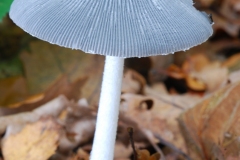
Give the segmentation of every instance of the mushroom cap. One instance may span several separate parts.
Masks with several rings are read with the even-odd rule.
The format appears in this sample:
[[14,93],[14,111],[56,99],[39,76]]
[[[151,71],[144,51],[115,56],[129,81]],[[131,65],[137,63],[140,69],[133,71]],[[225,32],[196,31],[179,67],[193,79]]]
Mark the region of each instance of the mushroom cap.
[[110,56],[125,57],[142,57],[172,53],[177,51],[186,50],[207,40],[212,33],[212,26],[209,17],[205,14],[196,10],[193,6],[192,0],[14,0],[10,10],[10,16],[13,21],[24,30],[32,35],[48,42],[69,48],[81,50],[88,53],[105,55]]

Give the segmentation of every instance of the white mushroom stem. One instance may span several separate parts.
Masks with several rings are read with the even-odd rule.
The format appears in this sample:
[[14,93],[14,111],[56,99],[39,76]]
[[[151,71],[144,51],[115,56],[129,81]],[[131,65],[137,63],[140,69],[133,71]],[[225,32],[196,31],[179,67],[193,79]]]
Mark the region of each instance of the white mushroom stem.
[[102,85],[100,99],[99,107],[98,111],[96,128],[93,145],[90,160],[113,160],[116,135],[118,119],[121,89],[122,79],[123,72],[124,58],[106,56]]

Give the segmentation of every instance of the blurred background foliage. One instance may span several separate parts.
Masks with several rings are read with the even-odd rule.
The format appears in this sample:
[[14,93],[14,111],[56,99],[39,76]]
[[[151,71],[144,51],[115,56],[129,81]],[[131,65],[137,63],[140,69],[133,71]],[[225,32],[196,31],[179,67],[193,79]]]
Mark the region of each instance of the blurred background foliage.
[[[82,76],[91,77],[95,77],[95,79],[101,79],[101,73],[103,61],[103,56],[84,54],[83,52],[59,47],[55,45],[51,45],[47,43],[37,39],[26,33],[12,22],[7,13],[10,7],[12,0],[1,0],[0,5],[0,86],[2,82],[9,78],[13,81],[4,87],[0,88],[0,96],[5,98],[0,99],[0,105],[5,106],[23,100],[27,97],[44,92],[48,87],[56,82],[58,78],[66,74],[70,82]],[[196,0],[194,5],[197,9],[205,11],[213,16],[214,24],[214,34],[207,42],[200,46],[195,47],[188,51],[184,52],[179,52],[173,55],[148,57],[149,58],[130,58],[125,60],[126,67],[133,69],[140,73],[146,80],[149,85],[155,82],[163,81],[169,91],[173,87],[178,93],[186,93],[189,87],[186,83],[186,79],[176,80],[176,77],[172,77],[170,73],[166,72],[169,66],[173,64],[179,67],[188,59],[190,55],[200,53],[207,57],[210,61],[215,60],[222,62],[240,52],[239,30],[240,28],[240,5],[239,0]],[[23,95],[21,96],[14,96],[13,92],[2,95],[9,88],[16,90],[20,90],[13,87],[16,82],[21,79],[25,85],[21,85],[21,87],[25,86]],[[90,91],[83,92],[89,96],[94,93],[99,82],[88,80]],[[239,58],[234,58],[233,62],[229,64],[228,69],[232,71],[240,69]],[[97,99],[96,95],[88,99]],[[190,89],[199,89],[199,86]],[[88,71],[84,73],[79,73],[83,71]],[[203,84],[202,90],[205,91]],[[197,81],[190,80],[195,83]],[[89,85],[91,83],[96,85]]]
[[0,3],[0,21],[1,21],[3,17],[7,14],[10,8],[10,6],[13,1],[14,0],[1,0]]

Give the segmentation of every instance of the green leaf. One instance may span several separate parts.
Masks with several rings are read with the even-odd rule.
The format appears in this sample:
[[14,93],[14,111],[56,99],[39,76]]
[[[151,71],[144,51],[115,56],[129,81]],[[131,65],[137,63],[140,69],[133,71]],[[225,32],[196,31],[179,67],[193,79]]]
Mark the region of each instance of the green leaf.
[[7,14],[10,8],[11,4],[13,1],[14,0],[0,0],[0,21],[1,21],[3,17]]

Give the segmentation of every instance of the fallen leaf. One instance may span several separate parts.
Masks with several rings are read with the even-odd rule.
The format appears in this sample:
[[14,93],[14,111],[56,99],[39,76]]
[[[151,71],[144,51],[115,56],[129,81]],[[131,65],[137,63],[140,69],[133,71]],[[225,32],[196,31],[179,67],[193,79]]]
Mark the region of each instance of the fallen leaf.
[[192,108],[195,105],[202,99],[199,95],[193,94],[188,93],[179,95],[179,94],[172,95],[168,94],[163,94],[159,92],[155,91],[156,90],[150,87],[146,86],[145,88],[146,96],[148,96],[152,98],[157,99],[163,102],[183,110],[186,109]]
[[59,120],[64,128],[64,130],[59,141],[59,145],[58,147],[60,152],[66,154],[73,150],[75,147],[80,146],[89,142],[93,139],[94,135],[96,120],[96,113],[89,107],[84,106],[86,105],[81,106],[83,105],[76,103],[70,103],[68,107],[63,111],[67,112],[64,118],[60,119]]
[[229,74],[228,78],[225,83],[225,84],[234,83],[240,81],[240,70],[233,72]]
[[46,42],[40,41],[34,41],[30,43],[30,52],[23,51],[20,55],[21,60],[22,60],[25,72],[27,83],[29,90],[30,95],[42,93],[50,87],[57,80],[64,75],[66,76],[69,83],[75,82],[78,79],[85,78],[87,77],[88,79],[85,84],[82,88],[82,96],[86,98],[90,104],[94,104],[98,103],[99,94],[104,61],[104,56],[87,54],[83,53],[82,51],[69,49],[50,44]]
[[240,64],[239,66],[240,58],[240,53],[236,53],[238,54],[235,54],[227,59],[227,60],[223,62],[222,66],[225,67],[227,67],[228,68],[230,72],[236,71],[240,69]]
[[79,148],[76,154],[72,157],[67,159],[68,160],[89,160],[89,156],[90,158],[89,154],[80,148]]
[[2,141],[2,150],[3,156],[5,160],[17,160],[15,159],[22,160],[32,159],[37,160],[43,160],[47,159],[52,155],[53,155],[55,151],[57,148],[57,142],[59,139],[60,135],[59,130],[60,128],[58,124],[52,119],[43,119],[31,124],[26,125],[19,133],[15,134],[11,134],[9,129],[6,131],[6,135],[4,137]]
[[132,153],[133,152],[131,147],[130,145],[126,146],[120,141],[116,141],[114,149],[114,159],[122,159],[126,158],[125,159],[130,157]]
[[198,72],[202,70],[205,66],[210,64],[210,60],[208,58],[205,54],[201,54],[200,53],[196,54],[193,54],[187,58],[184,62],[182,66],[182,70],[186,73],[191,72],[189,71],[194,71]]
[[[71,100],[77,100],[79,99],[81,90],[87,79],[83,77],[71,83],[69,82],[67,77],[65,76],[63,76],[60,78],[51,86],[43,93],[37,95],[31,96],[22,101],[10,105],[10,108],[0,108],[0,115],[8,115],[22,112],[31,111],[36,108],[50,101],[56,97],[60,95],[64,95],[66,97]],[[18,84],[15,85],[19,86]]]
[[219,1],[211,0],[198,0],[196,4],[195,3],[196,8],[206,10],[212,14],[213,19],[214,23],[213,27],[215,31],[216,32],[221,31],[219,32],[224,31],[229,35],[237,38],[240,26],[239,15],[240,17],[239,10],[239,6],[240,4],[238,0],[223,0]]
[[206,84],[200,79],[197,78],[192,76],[193,75],[190,75],[186,76],[186,78],[187,86],[191,89],[195,91],[205,91],[207,88]]
[[137,160],[159,160],[160,158],[160,154],[159,153],[155,153],[152,155],[151,156],[148,150],[137,150],[137,154],[138,154]]
[[146,84],[146,81],[145,80],[140,74],[133,70],[128,69],[125,73],[123,77],[122,86],[122,93],[130,93],[143,94],[144,92],[144,88]]
[[183,114],[181,116],[179,120],[182,132],[186,140],[190,156],[195,160],[200,160],[204,159],[208,160],[213,159],[227,159],[231,157],[237,159],[239,158],[240,142],[239,144],[240,129],[239,124],[240,116],[240,96],[239,92],[240,88],[240,83],[239,82],[230,84],[216,92],[213,95],[206,98],[200,103]]
[[214,20],[214,24],[213,27],[215,31],[219,30],[223,30],[228,34],[233,37],[237,37],[238,35],[238,33],[240,26],[239,24],[236,24],[231,22],[227,19],[226,18],[225,16],[220,16],[219,14],[213,13],[212,14]]
[[218,89],[224,81],[228,78],[228,73],[229,75],[228,69],[226,67],[222,67],[220,63],[216,62],[212,62],[212,63],[206,66],[199,72],[196,75],[197,78],[202,80],[202,81],[206,86],[208,92],[212,92]]
[[124,147],[128,147],[130,143],[129,139],[129,135],[127,131],[126,133],[127,128],[130,127],[134,129],[134,140],[135,144],[139,142],[139,143],[143,143],[147,144],[148,142],[145,135],[144,134],[141,130],[141,129],[136,122],[131,117],[127,117],[125,113],[124,112],[120,112],[119,117],[117,133],[117,140],[121,142],[126,146]]
[[[96,117],[81,117],[77,119],[75,116],[74,120],[67,121],[65,125],[66,129],[62,135],[60,140],[59,143],[59,150],[64,153],[66,153],[72,150],[76,147],[83,144],[88,142],[92,140],[94,135],[96,119]],[[70,116],[69,118],[71,118]]]
[[184,79],[186,77],[186,73],[184,73],[184,71],[179,67],[173,64],[169,66],[167,70],[167,75],[176,79]]
[[203,92],[208,91],[206,92],[211,92],[219,88],[223,82],[227,79],[228,75],[228,71],[226,67],[222,66],[220,62],[218,61],[210,61],[207,57],[202,54],[197,54],[190,56],[183,64],[182,68],[179,67],[175,65],[171,65],[168,69],[167,74],[172,78],[173,78],[179,82],[183,80],[187,83],[182,85],[186,85],[188,89],[192,91]]
[[125,116],[133,121],[138,124],[138,127],[147,129],[162,136],[165,140],[173,144],[178,148],[180,148],[184,151],[186,150],[184,142],[184,140],[181,134],[179,134],[179,130],[178,123],[176,119],[182,112],[183,110],[172,105],[162,101],[153,97],[138,95],[127,93],[121,96],[122,100],[121,105],[121,110],[125,115]]
[[[64,48],[41,41],[36,40],[31,42],[29,52],[25,51],[20,53],[20,58],[22,61],[24,69],[25,77],[15,78],[11,78],[0,81],[0,98],[0,105],[5,106],[18,107],[25,104],[29,104],[29,99],[33,100],[32,96],[44,94],[51,89],[53,89],[52,85],[59,84],[59,79],[62,80],[63,86],[74,83],[80,79],[89,78],[81,88],[82,95],[86,98],[91,105],[97,105],[99,97],[101,82],[102,73],[103,69],[104,57],[102,56],[86,54],[80,51]],[[59,95],[60,94],[65,94],[62,92],[61,87],[58,87],[58,92],[53,95],[49,97],[45,95],[45,98],[42,102],[42,104]],[[70,88],[73,90],[67,93],[75,96],[74,98],[80,94],[74,94],[78,88]],[[52,95],[55,92],[57,88],[54,88],[54,91],[50,91]],[[66,95],[67,97],[70,95]],[[65,79],[61,78],[64,77]]]
[[43,105],[38,108],[35,109],[31,112],[25,112],[7,116],[4,116],[0,117],[0,134],[3,134],[8,126],[11,125],[23,125],[30,122],[35,122],[41,118],[41,117],[50,116],[57,117],[61,112],[61,111],[65,109],[69,103],[69,101],[64,96],[60,96],[56,98]]
[[29,94],[27,88],[26,80],[22,77],[9,77],[11,78],[1,79],[0,80],[0,106],[6,106],[13,103],[18,103],[16,102],[22,101],[27,98],[28,94]]
[[154,92],[158,94],[166,94],[167,96],[168,92],[164,83],[160,82],[158,82],[151,85],[151,91],[149,90],[151,92]]

